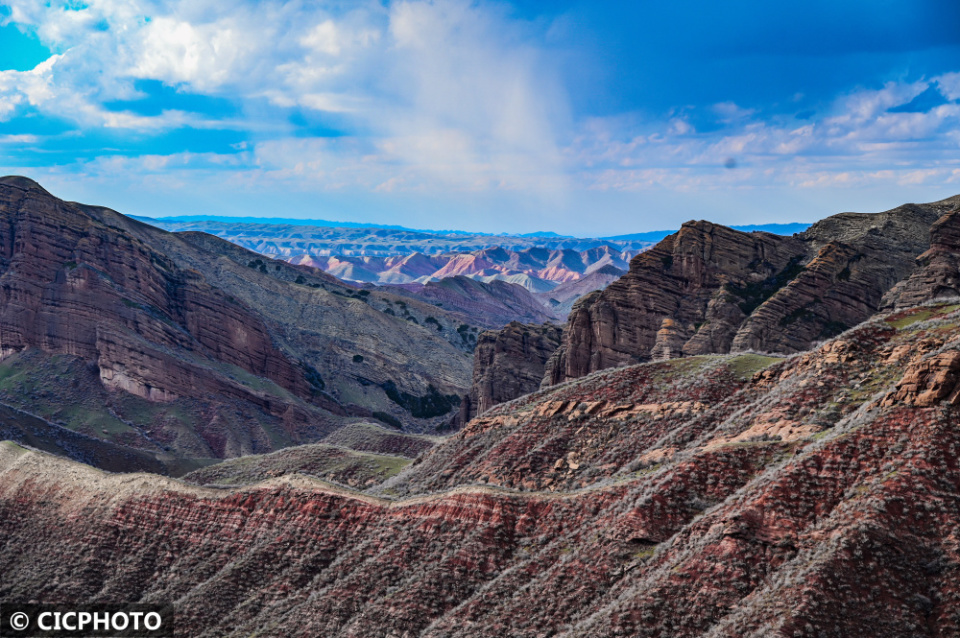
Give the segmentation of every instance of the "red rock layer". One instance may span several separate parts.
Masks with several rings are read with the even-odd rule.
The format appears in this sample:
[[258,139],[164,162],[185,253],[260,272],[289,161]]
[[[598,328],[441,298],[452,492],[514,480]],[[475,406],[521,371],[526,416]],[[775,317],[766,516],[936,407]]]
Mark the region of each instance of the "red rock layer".
[[[950,398],[958,381],[953,357],[960,345],[960,317],[941,307],[863,325],[816,350],[775,363],[742,357],[672,361],[609,372],[496,408],[427,456],[406,485],[414,493],[442,466],[426,467],[444,457],[460,489],[391,503],[293,478],[236,491],[203,491],[157,477],[107,475],[35,453],[0,446],[0,598],[44,602],[172,600],[177,603],[179,635],[500,637],[659,636],[793,637],[798,636],[952,636],[960,633],[960,433]],[[502,442],[517,436],[539,437],[548,457],[560,454],[563,474],[591,476],[586,490],[553,494],[470,487],[462,462],[490,469],[499,454],[516,487],[548,479],[556,464],[511,463]],[[599,450],[626,436],[635,461],[611,472]],[[616,438],[603,438],[623,413],[629,415]],[[558,427],[565,430],[563,447],[542,435]]]
[[262,320],[204,282],[199,274],[184,270],[136,237],[111,224],[111,217],[120,217],[104,209],[93,209],[57,200],[34,184],[0,184],[0,349],[8,354],[32,346],[48,352],[76,355],[98,362],[104,382],[150,399],[163,400],[194,392],[205,383],[203,376],[191,372],[189,365],[163,353],[162,349],[187,350],[271,379],[302,397],[311,395],[303,373],[274,346]]

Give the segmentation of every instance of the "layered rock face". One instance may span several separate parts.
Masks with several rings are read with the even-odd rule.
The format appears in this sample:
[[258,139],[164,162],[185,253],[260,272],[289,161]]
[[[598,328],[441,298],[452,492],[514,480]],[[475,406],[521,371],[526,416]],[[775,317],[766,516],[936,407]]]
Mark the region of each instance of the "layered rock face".
[[[434,306],[388,294],[358,291],[319,271],[271,261],[219,239],[199,234],[173,235],[102,208],[61,201],[27,178],[0,178],[0,364],[7,376],[32,378],[17,391],[0,389],[2,401],[86,434],[146,449],[198,457],[232,456],[318,440],[354,415],[369,416],[376,412],[413,429],[430,429],[456,411],[452,399],[445,414],[413,415],[409,408],[423,397],[462,395],[468,387],[472,326]],[[95,367],[97,378],[84,390],[73,386],[91,383],[81,364],[71,384],[56,383],[55,371],[78,360]],[[99,416],[58,410],[85,394],[98,398],[103,388],[113,391],[89,411],[99,411]],[[143,402],[135,405],[123,397],[135,397]]]
[[791,238],[759,233],[743,233],[705,222],[691,222],[652,249],[633,258],[629,272],[601,292],[583,297],[571,311],[563,344],[551,362],[546,384],[577,378],[593,371],[659,358],[752,350],[787,353],[802,351],[815,342],[835,335],[866,319],[879,309],[883,294],[913,270],[915,257],[927,249],[929,227],[940,215],[956,206],[954,199],[931,204],[907,205],[875,215],[844,213],[823,220]]
[[687,354],[729,351],[737,329],[767,287],[775,285],[776,278],[788,276],[796,266],[796,256],[803,253],[804,245],[800,240],[764,233],[744,233],[702,221],[685,223],[680,231],[632,260],[629,272],[603,290],[582,297],[574,306],[569,317],[562,348],[551,365],[551,383],[579,377],[593,371],[650,360],[665,318],[671,320],[669,340]]
[[899,283],[884,297],[883,306],[887,308],[903,308],[913,306],[930,300],[960,296],[960,209],[946,214],[935,222],[930,230],[930,248],[917,258],[918,268],[910,277]]
[[48,352],[75,355],[97,362],[104,382],[147,398],[165,400],[190,392],[202,379],[164,354],[163,349],[189,349],[273,380],[301,396],[309,396],[309,386],[301,372],[274,347],[263,321],[191,272],[181,270],[172,260],[158,253],[136,237],[100,220],[109,213],[59,201],[32,183],[8,179],[0,185],[0,347],[8,354],[33,346]]
[[757,638],[951,636],[960,634],[960,548],[960,433],[951,399],[956,390],[960,316],[951,306],[919,308],[865,324],[812,351],[780,360],[751,354],[691,357],[611,370],[492,409],[379,489],[411,497],[389,501],[332,487],[305,477],[285,477],[238,489],[208,490],[157,477],[111,475],[7,444],[0,445],[0,594],[4,601],[76,602],[176,601],[178,636],[320,636],[517,637],[646,636]]
[[460,423],[464,423],[495,406],[537,390],[544,375],[546,362],[560,344],[562,329],[551,324],[531,325],[512,322],[501,330],[484,332],[480,335],[475,353],[473,379],[471,390],[461,404]]

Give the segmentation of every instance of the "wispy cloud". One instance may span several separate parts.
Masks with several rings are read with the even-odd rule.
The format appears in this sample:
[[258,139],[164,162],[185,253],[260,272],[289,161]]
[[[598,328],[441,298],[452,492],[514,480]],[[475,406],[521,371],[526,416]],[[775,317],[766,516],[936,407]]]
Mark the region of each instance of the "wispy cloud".
[[[149,115],[135,113],[138,80],[156,80],[185,92],[222,96],[245,104],[251,131],[263,131],[256,121],[263,104],[340,116],[339,126],[362,141],[355,145],[301,144],[292,139],[257,141],[273,166],[294,170],[326,162],[328,148],[345,148],[347,163],[381,161],[372,172],[387,180],[421,188],[432,179],[447,188],[559,188],[562,171],[557,139],[567,118],[567,99],[551,60],[536,46],[529,26],[511,20],[500,7],[484,7],[462,0],[442,2],[398,2],[387,8],[371,1],[344,12],[282,2],[235,3],[94,0],[76,9],[54,3],[47,7],[24,1],[12,2],[10,20],[33,26],[49,48],[62,51],[31,71],[0,74],[0,117],[11,118],[26,103],[49,115],[71,120],[83,127],[101,126],[142,132],[232,125],[175,109]],[[130,102],[128,111],[106,108],[111,101]],[[283,145],[293,153],[279,158],[272,149]]]
[[[789,113],[789,105],[806,99],[793,89],[776,105],[742,104],[733,99],[681,105],[663,111],[623,108],[597,115],[578,105],[567,67],[578,61],[550,39],[576,25],[568,15],[529,20],[518,17],[507,4],[466,0],[414,0],[304,3],[267,0],[232,3],[210,0],[88,0],[84,3],[8,0],[8,21],[33,31],[53,54],[30,71],[0,71],[0,123],[17,123],[18,130],[0,137],[7,164],[16,162],[16,152],[55,155],[48,168],[52,175],[135,180],[152,185],[189,184],[192,191],[228,183],[249,189],[419,197],[448,205],[496,194],[514,198],[515,207],[578,212],[593,206],[595,193],[681,193],[786,189],[793,193],[879,184],[950,186],[958,181],[960,138],[960,71],[886,83],[864,83],[801,113]],[[210,143],[217,148],[184,150],[176,144],[197,131],[238,133]],[[52,152],[85,136],[96,140],[75,157]],[[943,99],[922,108],[902,108],[931,90]],[[73,131],[32,129],[28,123],[45,120],[73,127]],[[215,104],[189,100],[198,96],[219,101]]]

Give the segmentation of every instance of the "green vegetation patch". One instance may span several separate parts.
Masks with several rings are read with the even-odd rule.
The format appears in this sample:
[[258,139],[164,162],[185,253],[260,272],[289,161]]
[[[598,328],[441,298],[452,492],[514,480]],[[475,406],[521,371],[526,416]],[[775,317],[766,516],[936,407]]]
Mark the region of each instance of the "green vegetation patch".
[[399,390],[393,381],[389,380],[380,385],[390,400],[403,408],[416,418],[430,418],[444,415],[460,404],[460,398],[457,394],[442,395],[433,385],[429,385],[426,394],[418,396]]
[[757,372],[781,361],[783,358],[754,354],[744,354],[735,357],[729,363],[729,367],[732,373],[739,378],[744,379],[750,378]]
[[886,323],[899,330],[906,328],[913,324],[921,322],[937,316],[942,316],[950,313],[960,308],[960,303],[936,307],[926,307],[920,308],[904,313],[898,313],[887,319]]

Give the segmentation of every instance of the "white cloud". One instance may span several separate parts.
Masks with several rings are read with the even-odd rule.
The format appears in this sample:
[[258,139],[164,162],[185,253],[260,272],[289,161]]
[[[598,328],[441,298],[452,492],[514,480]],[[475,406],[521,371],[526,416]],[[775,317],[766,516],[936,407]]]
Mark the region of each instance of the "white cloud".
[[[905,186],[953,183],[960,165],[956,152],[960,146],[960,104],[944,104],[923,112],[889,112],[893,108],[907,103],[928,88],[929,82],[888,83],[878,90],[861,90],[838,98],[825,115],[801,126],[786,118],[768,118],[765,122],[733,104],[714,105],[711,109],[725,125],[709,133],[693,132],[676,125],[676,119],[662,121],[656,133],[638,136],[630,127],[620,132],[623,122],[615,119],[606,129],[601,121],[592,120],[570,150],[573,164],[579,167],[579,180],[595,189],[635,191],[668,188],[676,191],[790,187],[809,189],[890,184]],[[738,169],[724,170],[726,158],[735,158]],[[937,78],[941,91],[952,78]]]
[[[34,27],[48,47],[62,52],[33,72],[0,76],[0,118],[8,118],[27,102],[47,114],[74,120],[82,126],[101,126],[150,132],[188,126],[210,127],[225,123],[173,110],[154,115],[116,112],[103,106],[107,101],[136,99],[135,80],[157,80],[183,91],[226,97],[245,105],[250,130],[266,128],[266,122],[258,122],[259,102],[345,116],[340,124],[359,132],[384,163],[376,169],[395,187],[421,187],[434,179],[445,188],[529,188],[556,194],[565,181],[560,139],[568,126],[567,97],[559,80],[556,65],[537,45],[538,33],[504,15],[502,7],[459,0],[396,2],[387,7],[371,0],[342,11],[340,3],[304,5],[273,0],[243,4],[195,0],[91,0],[81,9],[65,9],[63,5],[40,6],[28,0],[12,0],[11,20]],[[289,161],[300,166],[308,150],[303,148]]]
[[223,20],[210,24],[195,26],[188,22],[166,17],[160,17],[152,20],[140,30],[141,46],[135,57],[135,63],[128,73],[131,77],[156,79],[172,85],[186,84],[196,91],[203,92],[217,89],[225,83],[235,79],[239,70],[250,65],[249,57],[256,54],[256,46],[246,40],[250,34],[231,20]]
[[[922,113],[890,113],[934,85],[948,100],[960,99],[960,72],[915,82],[897,82],[840,96],[817,117],[801,122],[729,102],[657,116],[628,114],[574,121],[558,61],[544,43],[550,25],[529,24],[511,17],[504,5],[465,0],[416,0],[302,3],[266,0],[235,3],[218,0],[88,0],[80,10],[26,0],[10,0],[10,20],[33,28],[55,54],[30,72],[0,71],[0,122],[30,108],[90,128],[109,128],[149,134],[185,127],[241,129],[251,135],[232,163],[215,154],[106,158],[77,169],[91,171],[127,170],[159,181],[161,172],[198,174],[228,165],[231,179],[309,190],[468,194],[490,191],[520,193],[545,210],[571,190],[689,192],[781,186],[810,189],[877,183],[922,184],[955,183],[960,142],[960,104],[946,104]],[[108,102],[138,98],[136,80],[158,80],[181,91],[226,98],[239,106],[240,115],[220,116],[170,109],[147,115],[108,107]],[[331,139],[293,137],[284,109],[299,108],[322,121],[330,117],[348,135]]]
[[954,100],[960,99],[960,72],[942,74],[934,79],[936,82],[940,91],[947,99]]

